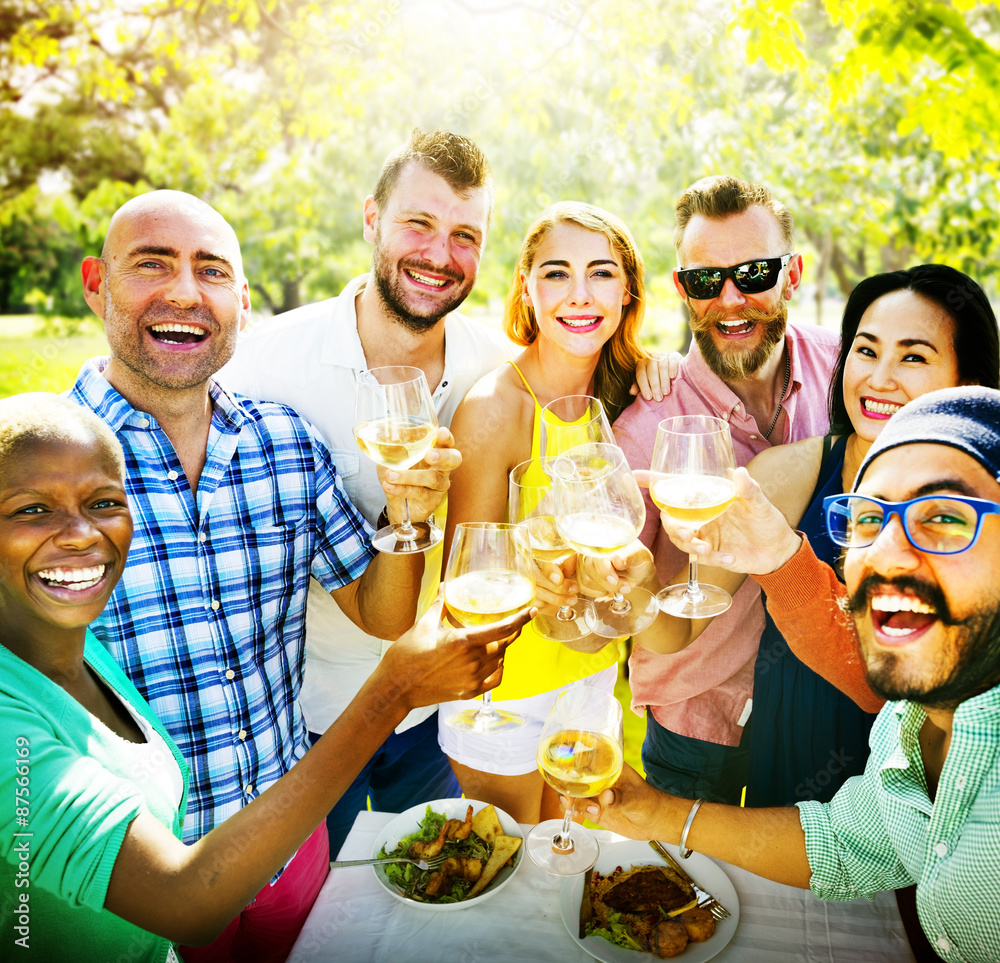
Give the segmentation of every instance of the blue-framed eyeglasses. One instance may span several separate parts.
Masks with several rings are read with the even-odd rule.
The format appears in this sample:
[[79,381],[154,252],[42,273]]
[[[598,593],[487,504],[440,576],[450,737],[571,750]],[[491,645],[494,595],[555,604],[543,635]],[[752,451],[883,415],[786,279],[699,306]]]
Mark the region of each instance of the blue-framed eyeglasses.
[[787,254],[782,256],[753,260],[730,267],[706,267],[678,270],[677,277],[690,298],[701,300],[717,298],[722,291],[726,279],[731,278],[739,291],[746,294],[756,294],[773,288],[787,263],[795,254]]
[[888,502],[877,498],[855,494],[842,494],[824,497],[823,504],[828,534],[836,544],[849,548],[863,548],[872,545],[893,514],[899,518],[907,538],[913,547],[926,553],[947,555],[961,553],[971,548],[979,537],[985,516],[1000,513],[1000,504],[988,500],[955,496],[927,495],[900,502]]

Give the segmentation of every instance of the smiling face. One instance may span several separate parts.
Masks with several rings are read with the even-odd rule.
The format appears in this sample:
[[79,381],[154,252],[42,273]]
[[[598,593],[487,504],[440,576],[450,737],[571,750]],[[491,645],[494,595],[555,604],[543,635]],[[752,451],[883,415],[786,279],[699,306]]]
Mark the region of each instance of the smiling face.
[[[714,372],[728,382],[748,377],[762,367],[783,339],[787,318],[787,303],[801,278],[801,259],[797,256],[790,259],[773,288],[756,294],[743,294],[728,277],[718,297],[710,300],[689,299],[675,273],[674,284],[688,306],[692,332],[706,361]],[[683,269],[702,267],[731,267],[761,258],[773,257],[788,253],[778,220],[771,212],[760,206],[753,206],[742,213],[722,219],[707,218],[699,214],[692,216],[685,229],[677,256]]]
[[102,259],[86,258],[83,267],[85,297],[93,310],[102,318],[113,357],[106,374],[115,387],[130,386],[133,397],[150,388],[185,389],[203,385],[233,354],[238,333],[249,317],[249,295],[236,236],[222,217],[207,205],[179,192],[164,191],[140,196],[124,206],[112,219]]
[[[1000,679],[1000,597],[995,574],[1000,568],[1000,515],[985,516],[979,539],[971,549],[953,556],[924,553],[909,544],[898,517],[893,516],[870,547],[847,550],[845,568],[850,608],[855,619],[872,688],[887,699],[909,699],[930,706],[951,706],[991,686]],[[857,491],[890,501],[903,501],[920,495],[941,493],[1000,501],[1000,486],[974,458],[944,444],[914,444],[888,450],[872,461]]]
[[118,466],[112,456],[85,427],[73,432],[73,440],[25,439],[6,460],[0,482],[0,614],[7,639],[39,639],[52,627],[71,629],[86,626],[101,613],[123,570],[132,535],[132,523]]
[[391,316],[413,330],[422,331],[434,326],[441,318],[458,308],[470,293],[476,280],[488,229],[491,198],[488,188],[473,189],[465,198],[456,193],[444,179],[416,162],[410,162],[403,170],[381,210],[370,196],[364,205],[364,237],[373,244],[372,274],[381,299]]
[[533,309],[540,337],[578,357],[589,357],[598,354],[617,329],[621,321],[623,307],[631,301],[622,267],[606,235],[571,222],[559,222],[549,229],[536,247],[533,261],[527,273],[521,273],[522,299]]
[[845,406],[855,430],[864,441],[873,441],[893,414],[909,401],[932,390],[960,385],[959,365],[954,346],[955,322],[939,304],[909,290],[898,290],[878,298],[864,312],[844,367],[843,385]]

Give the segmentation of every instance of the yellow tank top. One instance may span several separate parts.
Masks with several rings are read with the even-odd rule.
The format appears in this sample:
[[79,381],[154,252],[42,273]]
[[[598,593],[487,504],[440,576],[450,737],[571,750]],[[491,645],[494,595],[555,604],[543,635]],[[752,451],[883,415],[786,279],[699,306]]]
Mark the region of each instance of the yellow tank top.
[[[503,681],[492,693],[496,700],[525,698],[553,690],[598,672],[616,663],[619,659],[620,642],[611,641],[598,652],[588,654],[575,651],[558,642],[543,638],[534,629],[534,623],[529,623],[505,654]],[[535,403],[531,456],[532,464],[522,477],[526,485],[544,485],[548,479],[541,467],[541,407],[534,393],[515,363],[510,361]]]

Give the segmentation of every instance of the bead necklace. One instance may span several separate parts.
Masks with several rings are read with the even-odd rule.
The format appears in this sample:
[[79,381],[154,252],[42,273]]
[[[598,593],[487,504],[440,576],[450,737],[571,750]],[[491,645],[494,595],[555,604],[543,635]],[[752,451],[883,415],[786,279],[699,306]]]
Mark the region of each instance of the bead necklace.
[[770,426],[764,434],[765,439],[769,440],[769,436],[774,429],[778,419],[782,410],[782,404],[780,399],[783,399],[788,387],[790,379],[790,357],[786,352],[786,359],[784,383],[779,398],[779,402],[774,417]]

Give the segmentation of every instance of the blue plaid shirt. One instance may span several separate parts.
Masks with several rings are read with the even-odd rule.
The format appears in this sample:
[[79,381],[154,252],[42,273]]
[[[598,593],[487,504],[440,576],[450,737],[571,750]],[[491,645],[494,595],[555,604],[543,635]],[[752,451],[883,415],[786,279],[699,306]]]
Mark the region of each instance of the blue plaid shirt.
[[68,397],[98,413],[115,431],[125,450],[127,494],[136,527],[125,572],[103,614],[91,627],[138,688],[178,744],[191,769],[191,786],[183,836],[189,842],[200,838],[278,780],[309,748],[298,700],[302,677],[307,589],[311,575],[328,591],[355,581],[373,558],[368,525],[345,496],[329,452],[315,430],[287,406],[250,401],[211,384],[213,413],[205,463],[196,493],[192,491],[170,440],[152,416],[133,408],[101,375],[107,359],[86,362]]

